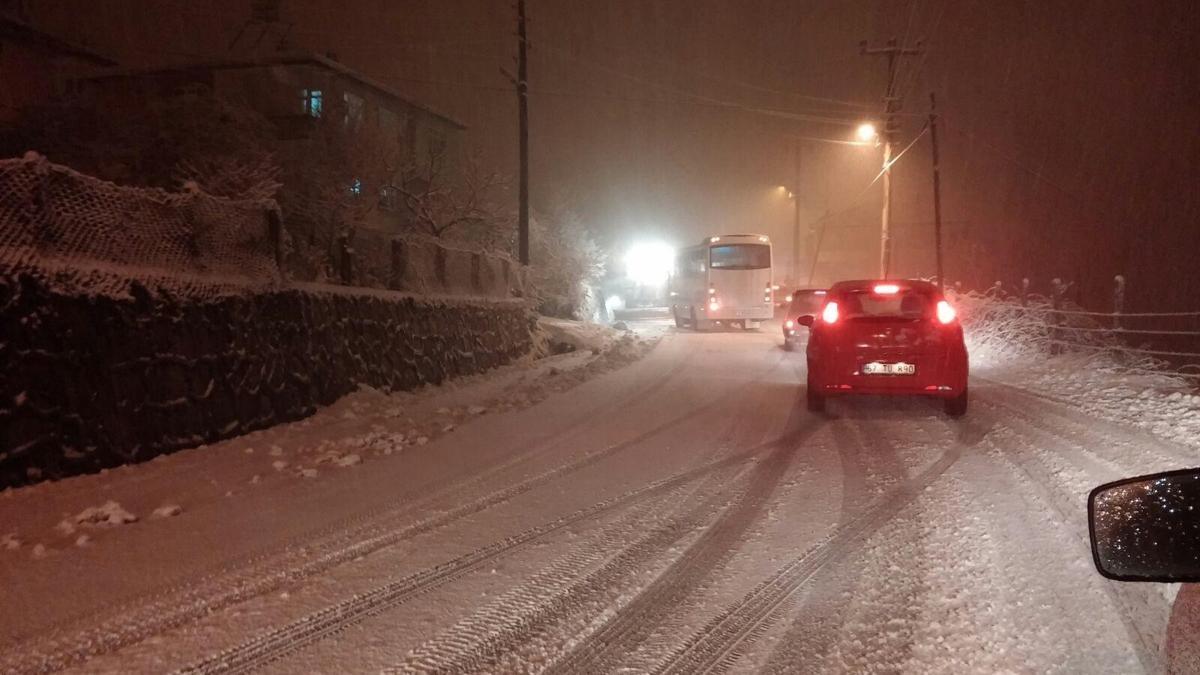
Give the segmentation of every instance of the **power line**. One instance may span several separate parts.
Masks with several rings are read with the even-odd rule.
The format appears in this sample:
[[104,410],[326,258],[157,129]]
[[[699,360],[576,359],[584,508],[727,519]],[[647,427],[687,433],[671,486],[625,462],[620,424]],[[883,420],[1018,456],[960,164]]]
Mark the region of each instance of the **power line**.
[[827,117],[818,115],[753,106],[697,93],[631,74],[619,69],[571,54],[566,50],[550,45],[551,49],[567,55],[568,57],[600,71],[607,72],[640,84],[671,93],[691,98],[715,106],[735,108],[751,112],[793,120],[851,126],[859,120],[845,117]]
[[[661,59],[651,59],[655,62],[669,65],[673,68],[701,78],[771,94],[807,99],[814,102],[858,109],[865,112],[871,108],[871,103],[804,94],[792,91],[771,88],[744,81],[722,77],[683,67],[676,63]],[[560,45],[539,43],[551,49],[565,54],[571,58],[580,60],[584,59],[571,53],[567,48]],[[641,78],[637,79],[642,82],[660,86],[658,83]],[[591,63],[596,67],[611,68],[602,64]],[[622,76],[629,76],[622,72]]]

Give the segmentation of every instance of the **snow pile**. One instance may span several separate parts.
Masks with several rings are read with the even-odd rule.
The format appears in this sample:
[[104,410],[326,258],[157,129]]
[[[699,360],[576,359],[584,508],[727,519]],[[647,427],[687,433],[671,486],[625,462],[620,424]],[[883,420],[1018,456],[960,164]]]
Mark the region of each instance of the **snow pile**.
[[152,513],[152,517],[157,518],[168,518],[177,516],[182,513],[182,507],[176,504],[165,504],[155,509]]
[[534,337],[536,356],[543,356],[581,351],[590,351],[597,355],[607,349],[621,338],[621,333],[601,324],[545,317],[539,317]]
[[91,528],[100,527],[111,527],[136,522],[139,518],[123,508],[118,502],[110,500],[102,505],[86,508],[76,515],[60,522],[57,529],[65,535],[73,534],[77,527]]

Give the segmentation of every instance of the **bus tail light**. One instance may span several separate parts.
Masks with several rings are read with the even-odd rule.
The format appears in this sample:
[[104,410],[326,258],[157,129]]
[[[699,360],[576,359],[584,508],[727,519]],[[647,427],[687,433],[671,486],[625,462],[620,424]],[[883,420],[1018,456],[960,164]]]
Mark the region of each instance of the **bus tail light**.
[[822,311],[822,320],[827,324],[832,324],[836,323],[839,317],[839,310],[837,302],[831,301],[826,304]]
[[794,328],[794,324],[795,325],[793,320],[789,319],[785,321],[785,327],[790,330]]
[[938,322],[944,325],[952,324],[956,318],[956,310],[945,300],[939,300],[936,306],[936,315]]

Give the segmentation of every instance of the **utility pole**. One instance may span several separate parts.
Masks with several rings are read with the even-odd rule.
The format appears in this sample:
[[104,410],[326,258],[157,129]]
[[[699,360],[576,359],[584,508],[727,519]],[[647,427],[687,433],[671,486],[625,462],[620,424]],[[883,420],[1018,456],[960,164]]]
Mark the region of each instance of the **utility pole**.
[[885,47],[870,48],[867,41],[860,42],[860,54],[868,56],[886,56],[888,66],[888,83],[885,98],[885,123],[883,133],[884,150],[883,155],[883,178],[884,200],[881,217],[881,243],[880,276],[885,279],[889,277],[891,262],[891,234],[890,230],[891,188],[890,166],[896,131],[895,115],[901,108],[901,102],[895,89],[897,68],[899,61],[902,57],[919,55],[924,53],[920,41],[912,48],[899,46],[895,37],[888,39]]
[[929,124],[932,147],[933,177],[934,207],[934,225],[936,260],[936,272],[939,290],[944,290],[943,244],[942,239],[941,209],[940,198],[940,178],[939,155],[936,120],[937,120],[935,94],[930,92],[930,105]]
[[800,200],[801,150],[800,141],[795,139],[793,148],[794,160],[794,174],[792,191],[793,213],[793,259],[794,279],[798,281],[801,275],[802,237],[801,233]]
[[518,255],[520,264],[527,266],[530,262],[529,251],[529,178],[527,76],[527,59],[526,0],[517,0],[518,22],[518,69],[516,85],[519,105],[519,197],[518,230]]

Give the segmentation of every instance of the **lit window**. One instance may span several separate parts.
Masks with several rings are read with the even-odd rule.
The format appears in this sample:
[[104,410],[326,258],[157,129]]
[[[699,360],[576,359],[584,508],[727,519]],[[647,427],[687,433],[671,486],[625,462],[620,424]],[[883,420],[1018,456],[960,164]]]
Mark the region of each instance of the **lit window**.
[[303,89],[301,93],[303,109],[304,113],[312,117],[321,117],[323,109],[323,94],[321,90],[317,89]]

